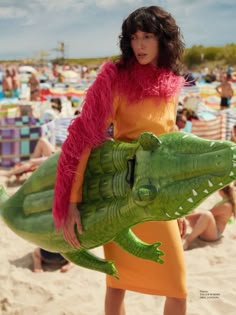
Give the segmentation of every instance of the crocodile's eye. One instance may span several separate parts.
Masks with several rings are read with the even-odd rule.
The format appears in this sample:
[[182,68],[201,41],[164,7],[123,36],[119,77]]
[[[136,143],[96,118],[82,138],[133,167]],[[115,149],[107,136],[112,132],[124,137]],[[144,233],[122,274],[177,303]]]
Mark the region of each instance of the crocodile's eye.
[[141,201],[142,199],[142,201],[149,200],[153,200],[156,196],[156,192],[157,192],[155,187],[151,185],[144,185],[146,186],[141,186],[138,190],[138,195]]
[[145,151],[153,151],[157,149],[161,144],[161,142],[159,138],[153,134],[148,132],[143,132],[145,133],[140,134],[139,139],[139,141],[141,145]]
[[151,185],[143,185],[137,188],[133,191],[133,197],[136,203],[137,202],[141,204],[139,205],[145,205],[151,202],[155,199],[157,194],[157,190],[155,186]]

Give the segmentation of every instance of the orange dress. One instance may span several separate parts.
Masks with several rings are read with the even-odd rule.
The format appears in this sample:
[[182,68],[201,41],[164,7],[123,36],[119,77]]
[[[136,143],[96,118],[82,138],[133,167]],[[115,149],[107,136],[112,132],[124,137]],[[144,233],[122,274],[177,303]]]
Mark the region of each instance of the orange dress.
[[[111,276],[107,276],[107,285],[111,287],[135,291],[143,293],[182,298],[186,297],[186,284],[185,263],[181,239],[176,219],[171,221],[154,221],[142,223],[136,226],[132,229],[139,238],[148,243],[152,243],[158,241],[162,243],[160,250],[164,251],[165,255],[163,256],[164,264],[160,264],[152,261],[142,259],[134,256],[123,250],[113,242],[104,245],[104,253],[106,259],[115,261],[120,279],[118,280]],[[138,138],[139,134],[145,131],[152,132],[157,135],[172,131],[175,124],[176,102],[176,97],[163,98],[156,96],[149,97],[130,106],[126,97],[118,94],[113,94],[113,106],[114,114],[113,118],[114,130],[114,138],[126,141],[131,141]],[[71,201],[78,201],[78,195],[81,195],[81,186],[79,189],[75,179],[70,198]],[[90,152],[88,149],[82,156],[79,166],[79,174],[86,165],[86,163]],[[82,179],[81,177],[76,180],[81,183]]]

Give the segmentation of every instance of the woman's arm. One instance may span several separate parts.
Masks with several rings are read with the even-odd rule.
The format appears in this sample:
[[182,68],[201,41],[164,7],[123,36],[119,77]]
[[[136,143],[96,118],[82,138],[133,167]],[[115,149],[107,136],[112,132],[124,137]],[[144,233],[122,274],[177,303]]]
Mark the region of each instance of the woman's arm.
[[[108,63],[104,67],[91,87],[88,89],[84,103],[81,115],[74,119],[68,129],[69,134],[62,147],[62,151],[59,159],[57,173],[53,209],[53,214],[57,229],[58,228],[64,228],[65,224],[69,223],[70,239],[75,237],[74,229],[74,225],[80,225],[79,214],[67,218],[68,212],[68,207],[71,196],[72,185],[76,171],[79,166],[80,162],[86,148],[94,148],[106,139],[106,130],[109,124],[109,119],[112,115],[112,85],[116,72],[116,66],[112,63]],[[82,190],[78,188],[73,188],[72,193],[77,189]],[[81,180],[79,185],[82,186],[82,181]],[[73,203],[75,203],[72,198]],[[69,241],[67,237],[65,238]]]
[[69,202],[68,211],[63,228],[63,233],[64,237],[72,246],[79,247],[80,243],[71,227],[76,223],[77,230],[80,235],[83,229],[82,227],[79,209],[78,210],[77,204],[82,201],[82,188],[84,177],[85,171],[91,150],[92,149],[86,148],[82,155],[75,174],[72,185]]
[[221,84],[220,84],[214,88],[216,89],[217,93],[221,95]]
[[232,98],[234,94],[234,90],[232,84],[230,84],[230,97]]
[[89,157],[91,152],[91,150],[90,148],[86,148],[83,153],[81,157],[81,159],[77,167],[74,177],[70,194],[70,202],[77,203],[82,201],[82,188],[84,177],[84,175]]

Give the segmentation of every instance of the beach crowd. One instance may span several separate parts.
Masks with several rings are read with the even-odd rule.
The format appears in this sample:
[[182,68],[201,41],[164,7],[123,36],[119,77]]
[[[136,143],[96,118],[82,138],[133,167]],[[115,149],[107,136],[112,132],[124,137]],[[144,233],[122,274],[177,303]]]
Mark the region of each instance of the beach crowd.
[[[59,150],[60,154],[56,174],[52,210],[55,227],[59,230],[68,247],[75,248],[81,246],[78,235],[84,232],[79,208],[82,202],[82,186],[87,163],[92,149],[100,145],[107,139],[108,133],[116,140],[130,142],[138,139],[141,133],[148,131],[157,135],[176,131],[178,136],[187,130],[188,124],[201,121],[200,111],[201,99],[196,93],[201,82],[211,84],[219,100],[216,117],[221,119],[226,112],[232,109],[232,100],[234,96],[234,69],[230,66],[224,69],[216,68],[210,71],[205,67],[198,75],[187,69],[182,70],[179,64],[184,51],[184,45],[180,30],[172,16],[162,8],[153,6],[140,8],[131,13],[122,23],[122,32],[119,38],[121,54],[118,60],[93,67],[78,65],[61,65],[49,63],[45,65],[5,64],[1,65],[1,100],[3,104],[21,101],[29,102],[30,106],[43,106],[44,101],[51,105],[41,114],[45,121],[55,121],[63,117],[65,106],[71,109],[65,137],[61,145],[52,145],[44,137],[40,137],[29,159],[9,169],[0,169],[0,179],[6,186],[11,178],[17,179],[21,174],[34,172],[38,167]],[[164,315],[187,315],[187,256],[190,249],[197,250],[199,241],[212,246],[221,246],[228,228],[234,221],[236,214],[236,200],[235,183],[232,182],[217,191],[217,202],[204,211],[196,206],[193,212],[176,220],[151,221],[143,222],[133,228],[135,235],[129,230],[124,238],[119,235],[115,237],[116,242],[109,242],[103,245],[105,259],[115,261],[119,272],[120,280],[108,274],[104,285],[104,307],[106,315],[126,315],[127,291],[165,298],[161,307]],[[31,252],[34,273],[43,273],[45,264],[59,264],[60,272],[72,272],[78,259],[74,252],[68,259],[59,253],[51,253],[38,247]],[[141,241],[136,243],[138,255],[130,245],[137,236],[149,245],[159,239],[166,256],[164,265],[159,258],[158,263],[148,260],[141,259],[145,246]],[[138,202],[146,204],[147,193],[150,183],[145,182],[139,192]],[[230,125],[230,140],[235,142],[236,123]],[[88,256],[83,252],[84,262],[89,262]],[[3,110],[0,119],[6,123]],[[83,303],[72,300],[79,307]],[[30,91],[27,95],[23,92],[26,88]],[[82,91],[78,102],[78,90]],[[219,140],[225,140],[225,134]],[[193,195],[197,192],[193,188]]]

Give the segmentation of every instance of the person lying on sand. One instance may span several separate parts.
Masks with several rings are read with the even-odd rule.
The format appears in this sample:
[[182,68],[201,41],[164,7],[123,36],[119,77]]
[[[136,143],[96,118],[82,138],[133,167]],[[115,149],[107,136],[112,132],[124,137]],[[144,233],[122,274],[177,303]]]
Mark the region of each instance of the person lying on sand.
[[219,202],[209,211],[194,212],[184,217],[189,224],[192,229],[191,233],[186,235],[183,244],[184,251],[189,248],[191,242],[198,237],[202,240],[207,241],[216,241],[221,238],[227,224],[227,223],[232,216],[236,217],[236,198],[235,191],[233,185],[229,185],[218,191],[223,200]]
[[38,141],[30,159],[21,163],[17,165],[13,168],[9,170],[0,170],[0,176],[5,176],[9,178],[15,175],[16,176],[21,174],[30,170],[32,170],[32,171],[45,161],[48,157],[55,153],[55,147],[45,138],[41,137]]
[[33,262],[33,271],[37,273],[44,272],[43,267],[43,263],[45,263],[49,265],[59,265],[61,266],[60,269],[61,272],[66,272],[71,268],[73,264],[69,261],[66,260],[63,256],[58,253],[56,253],[50,252],[40,248],[36,248],[33,252],[32,254]]

